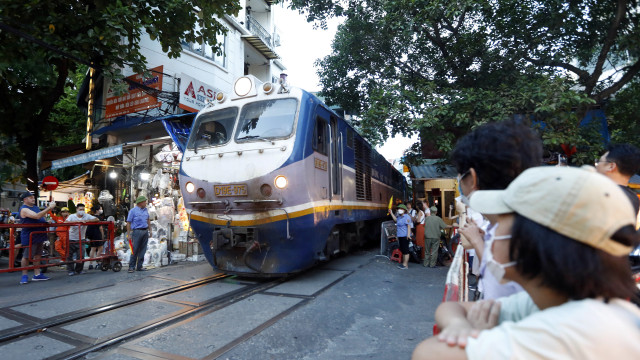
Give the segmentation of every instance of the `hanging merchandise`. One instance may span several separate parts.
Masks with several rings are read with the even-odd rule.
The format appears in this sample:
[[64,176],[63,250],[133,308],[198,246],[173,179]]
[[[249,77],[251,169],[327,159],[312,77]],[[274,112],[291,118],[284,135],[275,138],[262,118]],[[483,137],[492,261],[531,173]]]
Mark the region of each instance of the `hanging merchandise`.
[[162,169],[158,169],[152,180],[151,185],[153,188],[157,188],[159,187],[160,179],[162,176]]
[[113,195],[110,194],[109,190],[102,190],[99,195],[98,197],[98,201],[101,203],[102,203],[109,200],[113,200]]
[[187,211],[184,205],[184,202],[183,197],[179,197],[178,208],[178,216],[179,224],[180,228],[184,231],[188,231],[189,229],[189,221]]
[[98,197],[98,201],[101,205],[105,216],[115,216],[116,214],[116,207],[114,202],[113,197],[108,190],[102,190],[99,195]]
[[[158,222],[161,227],[165,228],[169,228],[169,225],[173,222],[175,211],[174,207],[173,198],[167,197],[162,199],[156,208],[156,212],[158,217]],[[169,232],[166,230],[165,234]]]

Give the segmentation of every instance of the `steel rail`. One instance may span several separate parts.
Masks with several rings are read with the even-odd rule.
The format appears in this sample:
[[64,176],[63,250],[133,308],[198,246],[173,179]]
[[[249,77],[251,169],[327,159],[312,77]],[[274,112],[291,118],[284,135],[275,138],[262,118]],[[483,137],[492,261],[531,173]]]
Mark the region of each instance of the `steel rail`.
[[156,322],[141,327],[135,328],[123,334],[107,338],[79,349],[75,349],[55,356],[48,357],[47,360],[70,360],[82,358],[88,354],[118,343],[132,339],[151,332],[174,324],[187,319],[197,314],[209,311],[216,311],[231,305],[247,298],[255,294],[262,292],[278,285],[290,279],[286,277],[277,279],[265,283],[249,285],[249,289],[241,289],[220,297],[202,305]]
[[216,275],[166,289],[151,292],[146,294],[140,295],[117,301],[113,303],[70,313],[37,324],[20,327],[16,330],[0,335],[0,344],[19,337],[39,332],[45,331],[49,328],[85,318],[101,314],[105,312],[134,304],[163,296],[205,284],[221,280],[231,276],[226,274],[216,274]]

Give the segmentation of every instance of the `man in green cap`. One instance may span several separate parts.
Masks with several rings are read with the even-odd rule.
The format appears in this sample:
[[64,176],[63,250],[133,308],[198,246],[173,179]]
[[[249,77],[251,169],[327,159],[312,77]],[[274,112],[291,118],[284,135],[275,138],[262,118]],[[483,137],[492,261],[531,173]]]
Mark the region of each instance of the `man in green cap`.
[[434,205],[430,209],[431,213],[432,214],[425,219],[425,229],[424,233],[425,241],[425,257],[423,261],[423,266],[432,268],[436,267],[441,230],[453,227],[445,223],[440,217],[436,215],[438,210]]
[[133,248],[129,263],[129,268],[128,272],[131,273],[136,270],[139,271],[147,271],[143,267],[144,258],[147,248],[148,238],[152,236],[151,226],[149,216],[148,209],[146,209],[147,199],[145,196],[139,196],[136,200],[136,206],[130,210],[127,219],[127,238],[132,240]]

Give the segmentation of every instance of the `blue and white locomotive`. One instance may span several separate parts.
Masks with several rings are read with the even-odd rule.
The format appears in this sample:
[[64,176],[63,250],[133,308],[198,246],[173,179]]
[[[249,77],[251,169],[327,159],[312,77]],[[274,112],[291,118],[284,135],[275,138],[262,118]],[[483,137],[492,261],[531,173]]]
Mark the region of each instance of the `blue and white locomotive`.
[[392,195],[397,199],[405,198],[406,182],[403,176],[380,155],[343,119],[311,93],[279,83],[262,83],[251,75],[236,80],[233,94],[217,93],[214,102],[198,113],[193,123],[187,145],[183,155],[180,172],[180,185],[192,228],[206,258],[214,268],[227,273],[254,276],[281,276],[302,271],[340,252],[345,252],[369,239],[379,239],[381,221],[387,214],[388,201]]

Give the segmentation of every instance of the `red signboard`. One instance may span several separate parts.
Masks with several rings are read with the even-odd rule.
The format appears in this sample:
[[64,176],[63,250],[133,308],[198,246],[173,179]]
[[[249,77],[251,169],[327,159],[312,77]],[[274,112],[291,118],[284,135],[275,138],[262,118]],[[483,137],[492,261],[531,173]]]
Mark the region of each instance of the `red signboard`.
[[58,186],[59,183],[57,178],[56,178],[52,176],[46,176],[42,181],[42,185],[43,189],[47,191],[51,191],[55,190]]
[[[108,90],[106,104],[105,118],[110,118],[146,110],[158,107],[162,104],[157,98],[144,92],[141,88],[134,85],[130,85],[127,93],[117,96],[114,95],[111,89]],[[162,90],[163,74],[163,65],[150,70],[150,78],[143,78],[142,74],[138,74],[127,77],[129,80],[157,90]]]

